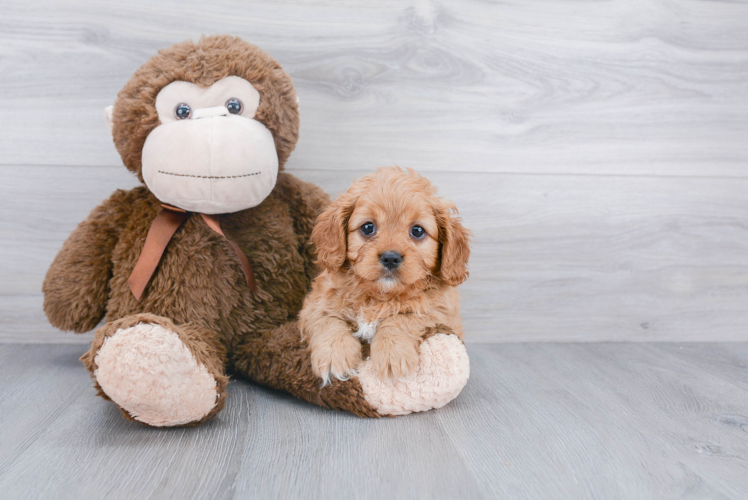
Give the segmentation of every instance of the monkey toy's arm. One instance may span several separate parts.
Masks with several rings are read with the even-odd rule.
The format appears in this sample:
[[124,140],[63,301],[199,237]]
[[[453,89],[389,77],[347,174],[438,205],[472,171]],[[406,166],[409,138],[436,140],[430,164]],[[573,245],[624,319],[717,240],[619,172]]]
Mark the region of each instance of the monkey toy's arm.
[[87,219],[80,223],[63,245],[46,274],[42,289],[44,296],[44,310],[50,322],[57,328],[83,333],[94,328],[104,316],[108,297],[108,284],[111,276],[112,264],[112,253],[118,239],[120,230],[131,210],[132,205],[131,192],[119,190],[91,212]]
[[311,234],[318,216],[330,202],[330,197],[317,185],[302,181],[289,174],[281,173],[278,178],[277,184],[291,208],[294,219],[295,232],[299,237],[300,252],[305,261],[305,266],[307,289],[311,288],[311,283],[320,271],[314,263],[315,257],[314,247],[311,242]]

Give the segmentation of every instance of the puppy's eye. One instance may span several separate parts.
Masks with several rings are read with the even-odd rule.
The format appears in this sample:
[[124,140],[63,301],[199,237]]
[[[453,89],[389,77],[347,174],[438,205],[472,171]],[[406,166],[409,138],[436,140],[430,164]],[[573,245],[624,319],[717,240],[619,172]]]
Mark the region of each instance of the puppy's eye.
[[425,230],[421,226],[415,225],[411,228],[410,232],[411,236],[416,239],[422,239],[426,234]]
[[230,114],[239,114],[242,112],[243,108],[242,102],[236,98],[232,98],[228,100],[224,103]]
[[367,236],[371,236],[375,234],[376,230],[376,226],[371,222],[366,222],[360,227],[360,231],[362,235]]
[[191,107],[185,103],[181,103],[176,106],[175,111],[175,115],[177,119],[182,120],[190,118],[191,114]]

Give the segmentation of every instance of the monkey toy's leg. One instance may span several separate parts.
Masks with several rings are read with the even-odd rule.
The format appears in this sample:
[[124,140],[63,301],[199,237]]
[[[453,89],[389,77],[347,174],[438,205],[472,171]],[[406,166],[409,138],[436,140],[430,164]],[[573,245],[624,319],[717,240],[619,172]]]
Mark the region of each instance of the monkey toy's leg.
[[[247,337],[234,355],[233,366],[236,371],[254,381],[286,392],[317,405],[334,409],[347,411],[362,417],[374,417],[400,415],[442,407],[457,396],[465,385],[469,376],[469,362],[463,342],[446,327],[439,326],[436,330],[425,331],[419,347],[420,363],[417,371],[394,383],[382,381],[368,361],[363,364],[357,376],[345,381],[334,379],[332,383],[322,387],[322,380],[313,375],[308,347],[301,339],[297,323],[293,322],[259,336]],[[368,344],[363,347],[366,360]]]
[[126,418],[152,426],[187,426],[200,424],[218,413],[225,405],[228,381],[225,374],[226,352],[215,333],[191,324],[177,325],[165,318],[150,314],[137,314],[111,322],[98,329],[90,350],[80,358],[95,380],[95,386],[101,396],[116,403]]

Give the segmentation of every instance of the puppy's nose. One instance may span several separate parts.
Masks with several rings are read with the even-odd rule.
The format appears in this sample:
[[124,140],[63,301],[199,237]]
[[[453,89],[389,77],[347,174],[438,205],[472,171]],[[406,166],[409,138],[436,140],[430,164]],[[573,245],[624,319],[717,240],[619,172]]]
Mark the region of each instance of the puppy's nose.
[[384,267],[389,270],[393,270],[397,268],[402,263],[403,259],[402,255],[400,253],[393,251],[386,251],[380,255],[380,261]]

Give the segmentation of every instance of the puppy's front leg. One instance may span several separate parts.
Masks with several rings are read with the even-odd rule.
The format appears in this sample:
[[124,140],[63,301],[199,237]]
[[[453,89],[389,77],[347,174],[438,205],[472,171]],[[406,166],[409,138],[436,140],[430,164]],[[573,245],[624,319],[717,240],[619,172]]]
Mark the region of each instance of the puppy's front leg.
[[311,363],[314,374],[323,379],[323,385],[329,385],[331,375],[340,380],[347,380],[356,373],[356,369],[361,361],[361,343],[353,336],[349,325],[338,318],[326,317],[307,327],[311,331],[305,332],[311,352]]
[[417,369],[419,365],[418,345],[423,332],[430,322],[408,315],[400,314],[383,320],[378,328],[371,345],[371,362],[381,379],[396,379],[404,377]]

